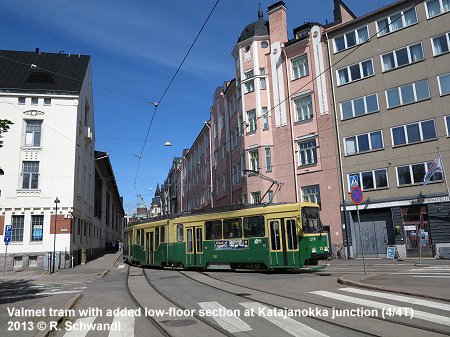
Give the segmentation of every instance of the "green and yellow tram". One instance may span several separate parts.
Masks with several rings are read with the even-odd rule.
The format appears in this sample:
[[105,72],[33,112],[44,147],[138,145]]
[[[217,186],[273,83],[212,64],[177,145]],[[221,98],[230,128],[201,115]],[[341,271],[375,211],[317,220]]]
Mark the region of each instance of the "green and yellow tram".
[[311,265],[317,265],[319,260],[326,260],[329,255],[329,241],[328,234],[324,232],[320,221],[318,204],[303,202],[299,203],[262,205],[231,211],[184,215],[173,218],[152,221],[127,227],[125,231],[125,241],[124,259],[131,263],[137,263],[143,266],[198,268],[219,268],[284,269],[301,268]]

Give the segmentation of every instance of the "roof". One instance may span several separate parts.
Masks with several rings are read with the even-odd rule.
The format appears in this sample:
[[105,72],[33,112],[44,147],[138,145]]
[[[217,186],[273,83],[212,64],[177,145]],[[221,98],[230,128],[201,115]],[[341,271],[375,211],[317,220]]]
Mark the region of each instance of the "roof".
[[414,1],[410,0],[397,0],[397,1],[375,10],[369,13],[344,23],[332,23],[326,27],[327,33],[332,34],[341,30],[342,29],[346,29],[350,26],[359,24],[363,21],[367,20],[370,18],[377,16],[383,16],[393,10],[397,10],[401,8],[418,4]]
[[80,93],[82,85],[90,60],[90,56],[82,55],[47,53],[42,53],[37,48],[35,52],[15,51],[0,50],[0,92],[16,92],[51,93],[76,95]]

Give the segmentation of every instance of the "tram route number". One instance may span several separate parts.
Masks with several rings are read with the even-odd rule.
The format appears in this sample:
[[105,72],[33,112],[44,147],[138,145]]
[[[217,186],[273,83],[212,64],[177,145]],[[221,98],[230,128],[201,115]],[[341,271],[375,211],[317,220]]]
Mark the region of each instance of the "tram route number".
[[383,319],[385,319],[391,317],[403,317],[413,319],[414,313],[413,309],[408,307],[387,307],[382,309],[382,315]]

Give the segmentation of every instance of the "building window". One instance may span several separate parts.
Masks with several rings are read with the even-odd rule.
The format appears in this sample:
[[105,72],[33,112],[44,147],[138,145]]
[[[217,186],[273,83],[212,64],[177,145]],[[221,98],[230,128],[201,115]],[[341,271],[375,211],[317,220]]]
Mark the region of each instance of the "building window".
[[23,179],[22,188],[25,189],[38,189],[39,173],[39,162],[25,161],[23,163]]
[[363,61],[337,70],[337,79],[338,85],[342,85],[364,78],[374,75],[373,63],[372,59],[368,59],[370,60]]
[[309,186],[306,186],[301,188],[302,194],[302,198],[304,202],[312,202],[317,204],[321,207],[320,192],[320,186],[318,185],[313,185]]
[[274,202],[273,197],[274,197],[273,192],[274,191],[270,190],[268,192],[268,203],[271,204]]
[[24,226],[24,216],[22,215],[18,216],[13,214],[12,219],[12,223],[11,221],[12,229],[11,242],[22,242],[23,240]]
[[377,94],[372,94],[367,96],[356,98],[352,100],[340,103],[341,117],[342,120],[360,116],[374,112],[379,111],[378,98]]
[[299,162],[299,166],[309,165],[316,164],[317,162],[317,150],[316,139],[302,142],[300,142],[298,144]]
[[415,7],[399,12],[377,21],[377,25],[378,37],[380,37],[387,34],[401,29],[414,24],[418,22]]
[[31,267],[37,267],[37,256],[29,256],[29,262],[28,266]]
[[445,118],[445,122],[447,135],[449,138],[450,134],[450,116],[446,116]]
[[247,112],[247,117],[249,125],[248,126],[248,133],[252,133],[256,132],[257,128],[256,121],[256,110],[251,110]]
[[269,128],[269,117],[267,109],[267,107],[262,107],[263,124],[263,130],[268,130]]
[[242,114],[239,114],[238,119],[239,135],[239,136],[243,136],[244,132],[244,123]]
[[357,136],[348,137],[344,139],[345,145],[345,151],[346,155],[351,155],[363,152],[371,151],[383,148],[383,144],[382,131],[376,131],[371,133],[356,135]]
[[26,129],[25,146],[30,147],[39,147],[41,144],[41,137],[42,121],[36,120],[27,120],[26,123]]
[[[265,77],[261,77],[260,80],[260,89],[265,90],[266,88],[266,81]],[[259,67],[260,72],[260,76],[264,76],[265,74],[265,68],[261,67],[260,69]]]
[[31,104],[34,105],[38,105],[38,101],[39,101],[37,97],[32,97],[31,100]]
[[255,150],[249,151],[249,169],[252,171],[258,172],[259,168],[259,160],[258,155],[258,151],[257,149]]
[[308,60],[307,53],[296,58],[291,61],[292,68],[292,72],[293,80],[303,77],[307,76],[309,75]]
[[446,74],[445,74],[438,76],[438,80],[439,84],[440,96],[445,95],[450,93],[450,73]]
[[251,195],[252,200],[252,204],[260,204],[261,202],[261,192],[252,192]]
[[270,147],[266,147],[265,149],[266,165],[266,169],[267,171],[271,171],[272,170],[271,161],[271,151]]
[[14,256],[13,263],[13,268],[22,268],[23,264],[22,263],[23,259],[22,261],[22,256]]
[[335,53],[354,46],[363,43],[367,41],[369,37],[368,26],[364,26],[346,33],[338,37],[334,38],[334,51]]
[[[423,183],[424,178],[429,169],[433,164],[432,160],[431,162],[413,164],[402,166],[396,167],[397,177],[398,186],[402,186]],[[432,181],[439,181],[443,179],[442,172],[437,172],[429,179]]]
[[450,33],[446,33],[446,34],[432,38],[433,54],[433,56],[436,56],[449,52],[450,38]]
[[448,0],[432,0],[426,2],[427,15],[428,19],[432,18],[441,14],[449,11],[450,9],[450,1]]
[[423,60],[424,56],[421,42],[416,44],[412,45],[402,48],[396,50],[385,54],[381,56],[383,72]]
[[311,120],[313,117],[313,113],[312,98],[310,94],[309,96],[301,98],[294,100],[295,107],[296,113],[296,122],[299,122]]
[[430,94],[428,80],[424,80],[409,84],[399,87],[393,88],[386,90],[386,96],[387,104],[388,108],[392,108],[407,104],[416,102],[430,98]]
[[244,48],[244,61],[246,61],[246,62],[251,60],[251,46],[249,45]]
[[253,70],[250,70],[245,73],[245,76],[246,78],[244,82],[245,89],[245,93],[253,92],[254,90],[254,79]]
[[436,139],[437,137],[434,120],[429,120],[400,126],[399,127],[391,128],[392,136],[392,142],[393,146],[397,146],[402,145],[420,142],[428,140]]
[[44,98],[44,105],[46,106],[50,106],[51,104],[51,98]]
[[18,104],[20,105],[24,105],[26,102],[26,98],[24,97],[18,97]]
[[42,241],[43,239],[43,232],[44,216],[42,215],[32,215],[31,218],[31,241],[35,242],[38,241]]
[[373,170],[355,173],[348,174],[348,182],[349,192],[354,185],[353,182],[357,182],[358,186],[359,186],[364,190],[376,189],[387,188],[388,184],[387,169],[383,168],[384,169]]

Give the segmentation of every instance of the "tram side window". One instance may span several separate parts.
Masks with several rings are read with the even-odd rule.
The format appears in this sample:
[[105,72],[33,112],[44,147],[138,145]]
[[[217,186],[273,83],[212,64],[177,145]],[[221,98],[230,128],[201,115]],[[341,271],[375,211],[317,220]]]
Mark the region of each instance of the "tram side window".
[[145,240],[144,234],[144,230],[140,230],[140,243],[141,247],[144,247],[144,238]]
[[159,232],[159,227],[156,227],[155,230],[155,251],[159,246],[159,237],[160,239]]
[[198,227],[196,229],[196,251],[197,253],[201,253],[203,250],[203,245],[202,232],[202,228]]
[[165,242],[165,227],[163,226],[161,227],[160,228],[160,242],[162,242],[160,243]]
[[295,250],[296,250],[298,246],[297,233],[296,228],[296,224],[295,220],[291,219],[287,219],[286,222],[287,233],[288,245],[288,249]]
[[187,230],[187,251],[188,253],[192,253],[193,251],[193,245],[192,230],[193,229],[189,228]]
[[237,218],[233,219],[224,219],[223,222],[223,235],[224,239],[237,238],[242,238],[242,227],[241,220],[240,218]]
[[205,239],[208,240],[218,240],[222,239],[222,221],[220,220],[216,220],[214,221],[206,221],[205,224]]
[[141,239],[140,238],[140,230],[137,230],[136,233],[136,244],[140,244]]
[[280,242],[280,230],[279,221],[272,221],[270,222],[271,240],[271,246],[272,250],[279,250],[281,249]]
[[265,235],[265,230],[264,217],[262,216],[256,216],[252,217],[244,217],[243,219],[244,233],[244,237],[248,238],[255,237],[264,237]]
[[302,228],[304,233],[318,233],[322,231],[322,228],[320,219],[319,214],[319,210],[318,208],[308,207],[303,207],[302,210]]
[[184,240],[183,233],[183,224],[177,224],[177,242],[182,242]]

